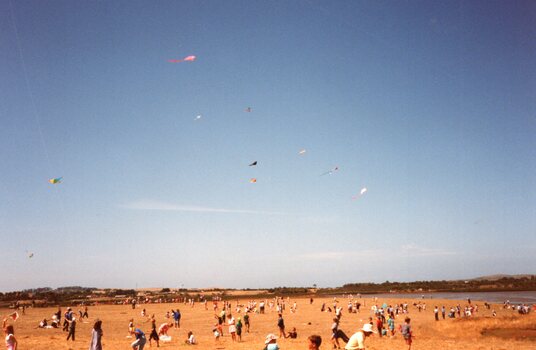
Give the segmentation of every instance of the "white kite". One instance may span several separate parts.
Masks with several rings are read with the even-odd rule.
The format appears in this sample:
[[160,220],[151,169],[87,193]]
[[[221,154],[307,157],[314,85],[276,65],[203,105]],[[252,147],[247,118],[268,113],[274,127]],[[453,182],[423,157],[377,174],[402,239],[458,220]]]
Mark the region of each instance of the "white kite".
[[202,117],[202,115],[197,115],[194,120],[195,121],[200,120]]
[[299,151],[299,155],[302,155],[306,153],[306,149],[303,149]]
[[338,166],[336,166],[336,167],[326,172],[321,174],[320,176],[330,175],[339,170]]
[[353,200],[357,199],[365,194],[365,193],[369,190],[365,187],[361,189],[359,194],[352,197],[352,199],[355,199]]

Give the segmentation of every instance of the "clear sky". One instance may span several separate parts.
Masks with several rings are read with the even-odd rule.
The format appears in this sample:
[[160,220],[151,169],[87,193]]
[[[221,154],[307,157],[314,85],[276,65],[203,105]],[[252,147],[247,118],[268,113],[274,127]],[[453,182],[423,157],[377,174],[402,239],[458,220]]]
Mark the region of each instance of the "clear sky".
[[[530,1],[40,1],[0,1],[0,227],[2,272],[0,290],[75,285],[102,287],[212,287],[336,286],[353,282],[467,278],[496,273],[536,273],[536,2]],[[196,54],[196,62],[167,62]],[[63,182],[52,186],[47,179],[63,176]],[[352,199],[364,186],[369,190],[357,199]],[[339,171],[319,176],[338,166]]]

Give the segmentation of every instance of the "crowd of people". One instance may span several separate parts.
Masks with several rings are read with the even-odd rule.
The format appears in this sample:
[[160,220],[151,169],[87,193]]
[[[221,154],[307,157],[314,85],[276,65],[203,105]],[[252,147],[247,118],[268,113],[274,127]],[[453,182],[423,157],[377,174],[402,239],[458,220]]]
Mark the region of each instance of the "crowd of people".
[[[332,314],[330,346],[335,349],[355,350],[364,349],[367,338],[373,335],[378,338],[389,337],[401,337],[409,350],[411,349],[414,336],[411,326],[410,306],[414,307],[411,311],[422,312],[426,311],[426,303],[415,302],[411,305],[407,303],[387,304],[378,305],[376,298],[372,299],[368,320],[349,336],[340,328],[340,322],[344,311],[336,297],[332,303],[321,303],[320,312],[327,312]],[[266,336],[264,350],[280,350],[279,340],[288,338],[297,339],[299,334],[294,326],[288,332],[283,315],[286,309],[295,314],[298,308],[297,301],[290,302],[290,298],[275,298],[268,300],[251,300],[241,304],[238,300],[235,305],[229,301],[213,300],[213,307],[215,323],[211,329],[216,343],[228,332],[231,342],[242,342],[243,331],[249,334],[251,325],[251,315],[256,314],[277,313],[277,318],[273,328],[279,333],[271,333]],[[172,341],[168,332],[173,329],[180,329],[182,314],[178,308],[167,311],[162,315],[166,320],[157,327],[157,318],[155,314],[149,315],[144,307],[139,314],[146,323],[150,323],[150,332],[148,338],[141,326],[134,323],[134,319],[129,320],[127,338],[134,338],[131,344],[132,350],[143,350],[148,340],[150,346],[154,344],[159,347],[161,341]],[[81,320],[89,318],[88,306],[78,309],[78,316],[69,306],[63,314],[60,307],[53,315],[50,323],[46,318],[39,322],[38,328],[58,328],[62,325],[62,330],[67,333],[66,341],[75,341],[77,318]],[[436,322],[450,318],[465,317],[474,317],[479,311],[479,307],[469,299],[463,308],[459,303],[447,309],[444,305],[433,307],[433,317]],[[13,325],[9,324],[11,318],[14,322],[20,315],[16,312],[3,319],[3,327],[7,350],[16,350],[18,345]],[[103,350],[102,341],[103,333],[101,320],[95,319],[91,333],[89,350]],[[349,298],[346,309],[348,314],[363,313],[363,309],[366,305],[366,300],[356,300]],[[530,313],[532,309],[531,305],[522,304],[514,305],[507,301],[503,304],[503,308],[524,315]],[[308,349],[319,349],[323,339],[318,335],[312,335],[307,338]],[[190,329],[183,344],[192,345],[199,344],[196,337]],[[485,302],[484,309],[492,311],[492,316],[497,315],[491,304]],[[196,304],[189,299],[187,304],[193,308]],[[206,300],[202,303],[208,311]],[[309,302],[313,304],[312,297]]]

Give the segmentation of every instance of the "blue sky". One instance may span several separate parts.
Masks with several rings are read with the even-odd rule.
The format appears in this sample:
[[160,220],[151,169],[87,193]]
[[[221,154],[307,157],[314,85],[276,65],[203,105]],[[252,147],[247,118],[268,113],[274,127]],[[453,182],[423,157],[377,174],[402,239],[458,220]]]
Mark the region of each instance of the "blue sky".
[[[3,268],[0,290],[71,285],[106,287],[210,287],[335,286],[351,282],[466,278],[495,273],[534,273],[536,241],[536,26],[536,5],[529,1],[415,1],[409,2],[355,1],[115,1],[111,2],[35,1],[5,1],[0,4],[0,163],[0,232]],[[168,63],[195,54],[196,62]],[[46,180],[62,176],[63,184],[51,185]],[[358,199],[351,200],[364,186],[369,191]],[[319,175],[337,166],[339,170],[328,176]]]

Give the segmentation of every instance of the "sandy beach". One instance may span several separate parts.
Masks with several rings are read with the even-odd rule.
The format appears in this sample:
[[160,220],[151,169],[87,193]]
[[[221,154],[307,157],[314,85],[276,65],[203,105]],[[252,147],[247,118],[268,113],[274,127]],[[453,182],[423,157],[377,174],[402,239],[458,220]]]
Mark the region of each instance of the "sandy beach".
[[[183,343],[188,331],[193,331],[199,343],[195,348],[202,349],[227,349],[232,350],[263,349],[265,336],[270,333],[278,334],[277,324],[277,312],[268,308],[265,314],[250,314],[251,333],[243,332],[242,342],[232,342],[225,325],[224,335],[217,344],[211,332],[215,322],[211,301],[207,311],[201,303],[196,303],[193,308],[184,304],[142,304],[133,310],[130,305],[101,305],[89,307],[89,319],[78,320],[76,331],[76,341],[66,341],[67,333],[59,329],[38,329],[37,324],[44,318],[50,319],[57,308],[29,308],[14,324],[16,337],[19,343],[19,349],[45,350],[52,349],[87,349],[94,320],[99,317],[103,322],[103,343],[105,349],[130,349],[131,338],[127,338],[129,318],[134,318],[135,324],[145,332],[148,338],[150,331],[150,322],[140,314],[144,307],[149,315],[155,314],[157,326],[167,321],[165,315],[168,310],[179,308],[182,316],[180,329],[172,329],[169,333],[173,339],[169,342],[161,342],[160,347],[164,349],[185,349],[190,346]],[[413,349],[534,349],[536,342],[536,314],[520,315],[495,303],[490,310],[486,310],[482,302],[478,302],[479,310],[475,316],[449,319],[434,321],[433,306],[444,306],[448,309],[457,304],[464,306],[467,301],[403,299],[377,299],[377,305],[408,302],[414,337]],[[311,305],[308,299],[290,299],[284,316],[287,331],[296,326],[298,335],[297,339],[279,339],[278,343],[281,349],[295,350],[307,348],[307,337],[312,334],[319,334],[323,340],[322,349],[332,349],[330,328],[334,313],[320,311],[322,303],[333,305],[333,298],[317,298]],[[348,299],[338,297],[339,305],[343,307],[340,329],[350,336],[373,316],[370,309],[375,300],[368,298],[359,299],[362,305],[360,313],[348,313],[346,309]],[[380,350],[408,348],[398,330],[394,337],[380,337],[376,334],[366,339],[366,348]],[[427,303],[427,310],[419,312],[412,304],[419,301]],[[297,301],[297,311],[291,314],[288,305]],[[404,315],[399,315],[396,319],[396,330],[403,321]],[[1,309],[0,314],[5,315],[13,310]],[[235,318],[241,317],[242,313],[232,312]],[[492,317],[492,309],[497,310],[497,317]],[[233,312],[237,301],[232,300]],[[73,310],[77,312],[78,306],[72,305]],[[241,305],[248,300],[240,300]]]

